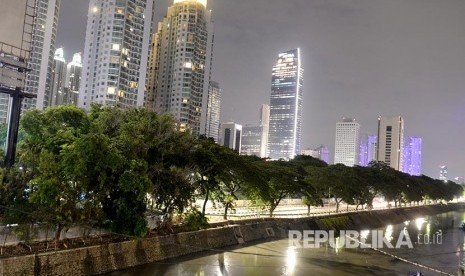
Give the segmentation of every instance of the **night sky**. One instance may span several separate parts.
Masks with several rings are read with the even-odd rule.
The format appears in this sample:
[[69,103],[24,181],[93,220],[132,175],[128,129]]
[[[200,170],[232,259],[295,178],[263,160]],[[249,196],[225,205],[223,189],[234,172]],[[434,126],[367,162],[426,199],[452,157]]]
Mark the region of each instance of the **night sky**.
[[[375,134],[377,130],[377,118],[381,115],[402,115],[405,120],[405,136],[419,136],[423,138],[423,174],[438,178],[440,165],[449,165],[449,178],[465,176],[465,1],[459,0],[209,0],[209,8],[213,10],[216,36],[213,79],[220,83],[223,90],[222,121],[236,121],[243,124],[258,124],[260,104],[269,102],[271,82],[271,70],[278,52],[298,47],[302,49],[305,72],[303,132],[302,143],[305,148],[326,144],[334,153],[335,124],[343,116],[356,118],[362,126],[362,134]],[[88,0],[62,0],[58,39],[58,46],[64,46],[68,60],[75,51],[83,51],[88,5]],[[157,22],[164,16],[171,0],[157,0]]]

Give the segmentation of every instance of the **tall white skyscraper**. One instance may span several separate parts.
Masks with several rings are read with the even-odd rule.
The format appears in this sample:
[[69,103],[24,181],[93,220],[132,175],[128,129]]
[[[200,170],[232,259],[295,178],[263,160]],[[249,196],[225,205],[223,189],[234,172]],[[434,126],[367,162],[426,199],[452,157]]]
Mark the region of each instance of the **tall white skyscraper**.
[[23,104],[23,108],[36,108],[40,110],[51,105],[52,73],[54,64],[55,50],[55,44],[56,40],[60,6],[61,0],[37,0],[35,10],[36,15],[32,32],[31,52],[28,66],[31,71],[27,75],[25,92],[37,95],[36,99],[24,99]]
[[83,60],[82,76],[80,85],[79,100],[79,106],[89,110],[91,103],[127,108],[143,106],[148,61],[154,11],[154,0],[90,0]]
[[75,53],[71,62],[67,66],[66,80],[65,87],[66,95],[65,93],[64,103],[70,104],[77,105],[78,103],[80,84],[82,76],[82,68],[81,53]]
[[301,54],[300,49],[295,49],[280,53],[272,72],[272,84],[270,104],[270,117],[268,147],[269,158],[276,160],[282,159],[287,160],[292,159],[301,153],[301,132],[302,124],[303,70],[301,62]]
[[260,144],[261,142],[260,151],[260,157],[265,158],[269,156],[267,154],[269,133],[270,113],[270,106],[266,104],[263,104],[260,110],[260,126],[262,130]]
[[344,118],[342,122],[338,122],[336,125],[335,155],[334,164],[343,164],[347,166],[351,166],[358,165],[359,158],[360,142],[360,124],[353,119]]
[[395,170],[402,171],[402,165],[403,157],[402,155],[404,135],[404,119],[400,116],[395,116],[393,117],[380,117],[378,120],[378,131],[377,154],[377,160],[385,163]]
[[240,154],[241,152],[241,147],[242,129],[242,125],[232,122],[228,123],[223,123],[221,127],[221,132],[220,145],[230,148],[236,151]]
[[51,83],[51,88],[48,97],[50,100],[50,106],[61,105],[65,96],[66,72],[67,67],[66,66],[66,62],[64,58],[64,48],[58,48],[55,52],[52,74]]
[[208,95],[211,72],[213,43],[213,24],[211,18],[211,13],[207,8],[207,0],[174,0],[173,4],[168,9],[166,17],[158,25],[158,30],[153,39],[150,58],[150,66],[149,77],[147,86],[146,105],[148,109],[161,113],[171,113],[180,123],[181,130],[190,129],[194,135],[205,134],[206,130],[207,118]]
[[212,138],[218,143],[219,134],[221,109],[221,90],[219,84],[216,82],[211,81],[210,84],[208,93],[207,116],[207,121],[205,127],[206,127],[205,134],[207,137]]

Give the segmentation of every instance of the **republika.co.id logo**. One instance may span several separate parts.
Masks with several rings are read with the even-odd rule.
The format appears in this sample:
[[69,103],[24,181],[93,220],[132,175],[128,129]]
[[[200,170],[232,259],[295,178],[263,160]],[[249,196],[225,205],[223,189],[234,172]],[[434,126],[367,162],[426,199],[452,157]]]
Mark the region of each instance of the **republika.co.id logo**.
[[385,248],[394,249],[407,248],[411,249],[414,248],[414,244],[442,244],[442,231],[440,230],[433,235],[419,234],[414,242],[406,229],[400,232],[397,239],[393,239],[392,232],[388,233],[382,230],[362,231],[345,230],[340,231],[338,236],[334,230],[327,231],[321,230],[295,231],[291,230],[289,233],[289,246],[296,248],[310,248],[308,249],[319,248],[328,245],[333,248],[346,248],[350,249],[361,248],[366,248],[381,249]]

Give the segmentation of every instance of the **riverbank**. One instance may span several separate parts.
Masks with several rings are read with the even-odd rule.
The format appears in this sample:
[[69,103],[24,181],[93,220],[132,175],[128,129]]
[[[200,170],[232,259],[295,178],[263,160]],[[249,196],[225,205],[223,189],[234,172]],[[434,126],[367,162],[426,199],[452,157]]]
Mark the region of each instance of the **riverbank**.
[[465,205],[457,204],[443,205],[426,206],[342,214],[327,216],[293,219],[260,219],[237,221],[230,221],[226,223],[212,224],[214,228],[165,236],[81,248],[12,258],[0,259],[0,275],[96,275],[154,262],[187,255],[213,249],[269,239],[280,239],[287,238],[288,230],[357,230],[378,228],[390,224],[396,224],[419,217],[439,214],[452,211],[465,209]]

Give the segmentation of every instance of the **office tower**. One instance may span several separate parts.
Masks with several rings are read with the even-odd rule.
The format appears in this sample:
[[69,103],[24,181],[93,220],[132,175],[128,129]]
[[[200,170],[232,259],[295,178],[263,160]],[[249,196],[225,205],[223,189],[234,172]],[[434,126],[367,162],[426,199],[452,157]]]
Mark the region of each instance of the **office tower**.
[[264,158],[265,157],[261,155],[262,145],[262,141],[263,127],[261,126],[245,126],[242,128],[241,149],[241,154],[244,155],[253,155]]
[[449,181],[448,180],[448,169],[446,165],[444,165],[440,167],[439,180],[441,180],[445,182]]
[[165,18],[158,25],[158,30],[153,38],[151,48],[146,100],[146,107],[159,113],[171,113],[179,122],[181,131],[190,129],[194,135],[205,134],[207,121],[207,110],[212,59],[213,41],[213,24],[211,18],[211,13],[207,8],[207,0],[175,0],[173,5],[169,7]]
[[282,159],[287,160],[292,159],[301,153],[301,137],[302,115],[302,105],[303,69],[301,63],[301,54],[300,49],[294,49],[279,54],[275,65],[272,71],[272,83],[270,105],[270,117],[268,147],[268,155],[270,159],[277,160]]
[[400,116],[396,116],[392,117],[380,117],[378,120],[378,126],[377,159],[379,162],[383,162],[392,168],[396,170],[402,171],[402,154],[404,134],[404,119]]
[[55,52],[55,45],[56,39],[60,5],[61,0],[37,0],[35,8],[36,15],[32,32],[32,38],[30,58],[28,64],[30,71],[27,76],[25,92],[37,95],[36,99],[24,99],[23,106],[25,109],[34,108],[41,110],[51,105],[51,98],[52,80]]
[[81,53],[75,53],[71,62],[67,66],[66,80],[65,87],[65,91],[64,104],[71,104],[76,105],[78,104],[79,92],[80,85],[82,74],[82,61]]
[[241,154],[246,155],[254,155],[263,158],[267,158],[268,135],[269,125],[270,109],[269,105],[263,104],[260,110],[260,124],[257,126],[247,126],[243,127],[241,143]]
[[47,97],[49,98],[50,104],[48,105],[53,106],[63,104],[63,101],[65,94],[66,71],[66,62],[64,58],[64,52],[63,48],[59,48],[55,51],[51,81],[51,88]]
[[360,156],[359,165],[364,167],[369,166],[372,161],[376,161],[377,159],[376,155],[377,149],[377,136],[375,135],[368,135],[366,141],[361,142],[360,151]]
[[269,157],[267,155],[268,142],[269,134],[270,110],[270,106],[266,104],[262,104],[260,111],[260,125],[262,129],[260,152],[260,157],[263,158]]
[[353,119],[343,118],[342,122],[338,122],[336,125],[335,155],[334,164],[343,164],[347,166],[354,166],[358,164],[360,141],[360,124]]
[[233,122],[229,123],[223,123],[221,127],[221,134],[220,145],[230,148],[236,151],[240,154],[241,152],[241,145],[242,129],[242,125],[237,124]]
[[83,59],[82,75],[79,93],[79,106],[88,110],[93,102],[106,106],[119,106],[123,108],[139,107],[143,106],[147,68],[154,10],[154,0],[119,0],[115,1],[101,0],[91,0],[89,6],[87,26]]
[[212,138],[217,142],[219,137],[220,118],[221,112],[221,90],[219,84],[216,82],[211,81],[210,84],[208,93],[207,116],[206,128],[205,133],[206,136]]
[[408,143],[404,146],[403,155],[403,160],[402,171],[405,173],[416,176],[421,176],[422,160],[422,139],[418,137],[408,137]]
[[316,158],[325,162],[328,164],[329,164],[330,153],[328,148],[326,146],[322,145],[315,149],[306,149],[301,151],[301,155],[312,156],[310,157]]

